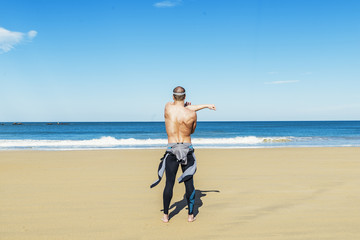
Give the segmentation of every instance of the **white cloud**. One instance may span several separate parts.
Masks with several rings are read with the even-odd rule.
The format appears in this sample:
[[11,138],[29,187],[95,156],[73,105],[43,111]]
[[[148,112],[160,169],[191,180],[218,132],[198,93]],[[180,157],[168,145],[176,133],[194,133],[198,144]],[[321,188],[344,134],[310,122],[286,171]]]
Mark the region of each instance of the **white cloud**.
[[6,52],[10,51],[13,47],[15,45],[19,43],[23,38],[23,36],[24,34],[20,32],[12,32],[0,27],[0,52]]
[[182,1],[180,0],[174,0],[170,1],[163,1],[155,3],[153,6],[159,8],[163,8],[174,7],[181,4]]
[[296,83],[300,81],[298,80],[290,80],[286,81],[279,81],[265,82],[265,84],[283,84]]
[[27,34],[29,38],[29,39],[33,39],[37,34],[37,31],[32,30],[27,33]]
[[37,32],[33,30],[29,31],[27,34],[20,32],[13,32],[1,27],[0,28],[0,54],[3,53],[7,52],[13,49],[15,45],[16,45],[27,39],[30,40],[32,40],[37,34]]

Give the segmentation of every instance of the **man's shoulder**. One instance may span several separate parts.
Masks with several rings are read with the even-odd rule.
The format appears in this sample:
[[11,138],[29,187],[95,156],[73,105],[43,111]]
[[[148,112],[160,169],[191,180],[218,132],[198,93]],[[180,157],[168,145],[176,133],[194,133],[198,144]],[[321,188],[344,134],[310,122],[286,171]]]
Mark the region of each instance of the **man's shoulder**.
[[169,102],[165,104],[165,110],[171,108],[173,104],[172,102]]
[[196,115],[196,111],[193,110],[187,107],[184,107],[184,110],[187,114],[192,115]]
[[190,114],[191,118],[196,118],[197,114],[196,111],[194,111],[190,110],[189,116]]
[[196,115],[197,116],[195,111],[191,110],[187,108],[184,109],[184,114],[186,115],[188,119],[192,119],[192,120],[196,119]]

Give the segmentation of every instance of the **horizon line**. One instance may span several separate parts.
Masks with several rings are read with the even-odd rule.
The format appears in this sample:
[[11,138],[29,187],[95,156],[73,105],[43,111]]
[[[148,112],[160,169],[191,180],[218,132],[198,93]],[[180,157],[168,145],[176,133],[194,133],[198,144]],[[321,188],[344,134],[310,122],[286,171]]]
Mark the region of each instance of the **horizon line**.
[[[161,121],[0,121],[0,125],[6,123],[12,123],[10,124],[17,123],[68,123],[143,123],[148,122],[146,123],[153,122],[166,122],[163,120]],[[347,121],[360,121],[360,119],[356,120],[348,120],[341,119],[337,120],[208,120],[196,121],[199,122],[317,122],[321,121],[326,122]]]

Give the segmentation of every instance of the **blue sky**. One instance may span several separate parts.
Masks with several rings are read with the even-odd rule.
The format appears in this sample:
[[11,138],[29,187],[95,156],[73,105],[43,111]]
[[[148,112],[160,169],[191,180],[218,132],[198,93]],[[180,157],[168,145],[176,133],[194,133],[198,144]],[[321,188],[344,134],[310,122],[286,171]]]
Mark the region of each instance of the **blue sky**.
[[267,121],[286,120],[360,120],[360,14],[360,1],[257,0],[196,0],[82,1],[34,1],[2,0],[0,6],[0,121],[163,121],[163,105],[171,99],[172,88],[180,84],[188,90],[187,99],[194,104],[215,103],[218,109],[215,113],[206,109],[198,113],[198,120]]

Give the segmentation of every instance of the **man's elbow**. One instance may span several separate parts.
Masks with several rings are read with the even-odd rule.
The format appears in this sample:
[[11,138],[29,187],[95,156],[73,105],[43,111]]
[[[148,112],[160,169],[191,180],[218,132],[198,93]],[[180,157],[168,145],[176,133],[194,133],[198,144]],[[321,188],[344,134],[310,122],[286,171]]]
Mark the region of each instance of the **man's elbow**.
[[192,126],[191,133],[192,134],[195,132],[196,126],[194,126],[193,128]]

